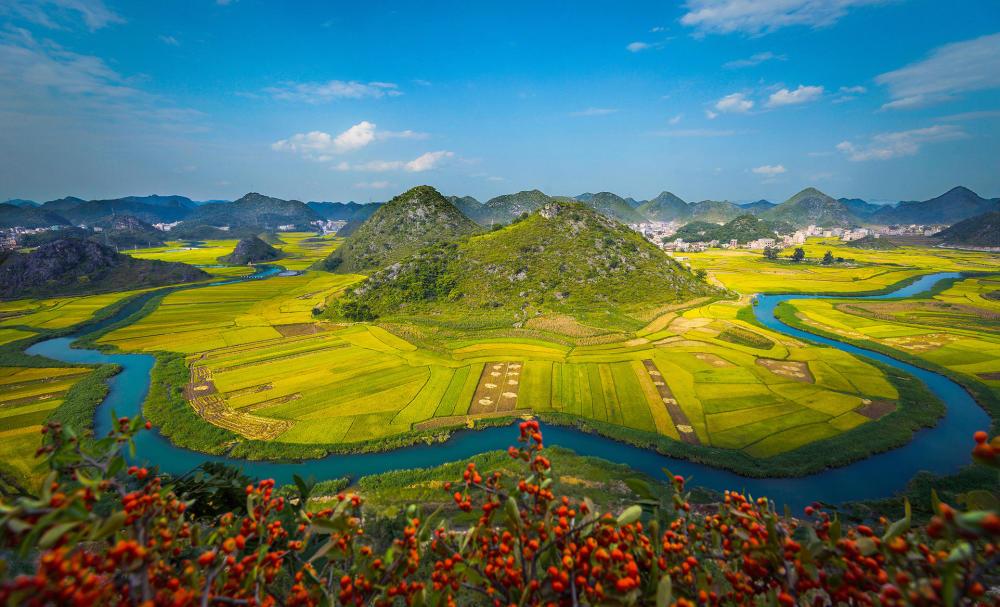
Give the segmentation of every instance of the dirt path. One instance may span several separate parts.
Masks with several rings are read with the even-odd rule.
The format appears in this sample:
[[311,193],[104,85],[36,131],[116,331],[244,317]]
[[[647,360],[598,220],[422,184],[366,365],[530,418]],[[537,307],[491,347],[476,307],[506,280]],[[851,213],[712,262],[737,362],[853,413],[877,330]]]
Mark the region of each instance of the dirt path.
[[664,405],[679,434],[681,441],[693,445],[700,445],[701,443],[688,418],[678,404],[673,394],[653,360],[647,359],[642,361],[647,373],[655,386]]

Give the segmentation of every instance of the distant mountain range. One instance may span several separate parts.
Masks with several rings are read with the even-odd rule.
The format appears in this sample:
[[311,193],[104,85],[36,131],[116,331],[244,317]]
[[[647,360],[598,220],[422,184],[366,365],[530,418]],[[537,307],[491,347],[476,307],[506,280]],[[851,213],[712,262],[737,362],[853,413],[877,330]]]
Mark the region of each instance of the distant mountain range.
[[881,208],[867,219],[872,223],[885,225],[892,224],[933,224],[950,225],[987,211],[1000,209],[1000,204],[997,199],[989,200],[964,187],[958,186],[935,198],[918,202],[903,202],[893,207]]
[[[986,199],[960,185],[940,196],[922,201],[906,201],[895,204],[879,204],[855,198],[835,199],[814,188],[808,188],[780,204],[764,200],[738,204],[727,201],[706,200],[689,203],[667,190],[648,201],[625,198],[611,192],[586,192],[573,197],[548,195],[536,189],[497,196],[483,203],[470,196],[451,196],[446,199],[465,216],[482,226],[507,224],[551,201],[578,202],[599,213],[625,223],[652,221],[688,223],[694,221],[725,223],[748,212],[767,220],[786,221],[800,227],[812,224],[823,226],[898,225],[950,225],[979,214],[1000,208],[1000,199]],[[35,228],[52,226],[95,225],[114,216],[128,215],[148,224],[182,222],[178,235],[190,238],[211,238],[223,236],[216,227],[229,226],[233,235],[244,236],[275,230],[279,225],[293,225],[297,229],[311,229],[310,222],[317,220],[338,220],[348,222],[338,235],[349,236],[383,203],[325,202],[287,200],[251,193],[235,201],[195,201],[179,195],[128,196],[116,199],[87,201],[72,196],[40,203],[24,199],[13,199],[0,204],[0,229],[14,227]]]

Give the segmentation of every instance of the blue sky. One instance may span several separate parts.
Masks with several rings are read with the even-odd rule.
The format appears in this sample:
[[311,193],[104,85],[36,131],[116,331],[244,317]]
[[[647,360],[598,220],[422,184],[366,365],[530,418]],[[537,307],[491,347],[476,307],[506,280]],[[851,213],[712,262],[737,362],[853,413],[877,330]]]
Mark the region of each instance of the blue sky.
[[104,198],[131,194],[176,193],[199,199],[232,199],[250,191],[303,200],[383,200],[414,185],[429,183],[447,194],[487,197],[534,187],[554,195],[606,190],[642,199],[668,189],[685,199],[782,200],[810,185],[833,195],[879,199],[925,199],[961,183],[988,197],[1000,196],[1000,8],[996,0],[706,0],[618,3],[354,3],[248,0],[173,0],[162,2],[111,0],[0,0],[0,199]]

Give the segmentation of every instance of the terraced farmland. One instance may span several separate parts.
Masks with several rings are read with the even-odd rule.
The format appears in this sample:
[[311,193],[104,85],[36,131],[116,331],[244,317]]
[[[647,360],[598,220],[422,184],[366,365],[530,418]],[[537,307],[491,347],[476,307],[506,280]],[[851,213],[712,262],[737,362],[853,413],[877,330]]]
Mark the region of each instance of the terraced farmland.
[[91,369],[69,368],[40,368],[2,367],[0,371],[0,460],[4,465],[4,474],[13,476],[17,481],[24,483],[39,480],[47,472],[38,468],[38,462],[34,457],[35,452],[42,443],[41,429],[51,412],[61,404],[66,393],[72,386],[90,373]]

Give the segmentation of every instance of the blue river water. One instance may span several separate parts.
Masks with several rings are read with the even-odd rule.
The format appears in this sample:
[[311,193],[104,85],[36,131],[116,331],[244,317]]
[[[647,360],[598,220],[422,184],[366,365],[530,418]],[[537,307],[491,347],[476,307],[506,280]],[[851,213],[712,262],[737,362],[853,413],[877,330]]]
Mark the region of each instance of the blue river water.
[[[569,428],[545,426],[545,444],[563,446],[579,453],[625,464],[657,478],[664,478],[664,466],[673,473],[692,477],[692,484],[721,491],[729,489],[766,497],[797,510],[816,500],[829,503],[886,497],[901,489],[918,472],[924,470],[940,474],[951,473],[970,462],[971,436],[977,430],[988,428],[990,418],[961,386],[941,375],[892,359],[884,355],[793,329],[773,317],[776,306],[783,301],[819,297],[804,295],[761,295],[754,310],[758,320],[776,331],[865,356],[904,370],[921,380],[948,406],[947,414],[935,427],[919,431],[909,444],[845,466],[798,478],[746,478],[727,471],[678,459]],[[429,467],[463,459],[487,451],[503,449],[516,442],[516,432],[509,427],[457,432],[444,443],[408,447],[382,453],[329,456],[297,463],[256,462],[213,456],[175,446],[155,430],[138,434],[136,459],[157,465],[165,472],[181,474],[208,460],[238,464],[251,476],[274,479],[280,484],[290,483],[294,474],[319,478],[358,477],[394,470]],[[39,342],[26,351],[31,354],[38,354],[72,363],[118,363],[124,371],[109,380],[110,391],[97,410],[95,425],[98,436],[108,431],[112,409],[119,415],[137,416],[148,393],[154,357],[142,354],[105,354],[94,350],[70,348],[75,339],[127,317],[145,302],[138,301],[100,324],[88,326],[74,335]],[[953,272],[928,275],[888,295],[856,299],[874,299],[909,296],[926,290],[941,280],[959,276]],[[278,274],[282,269],[269,267],[249,278],[259,279]]]

